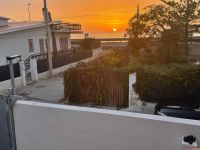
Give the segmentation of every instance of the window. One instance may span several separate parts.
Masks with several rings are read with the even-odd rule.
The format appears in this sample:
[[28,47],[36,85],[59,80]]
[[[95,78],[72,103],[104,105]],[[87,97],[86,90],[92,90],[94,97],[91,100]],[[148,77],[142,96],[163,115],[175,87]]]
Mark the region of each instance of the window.
[[39,39],[40,52],[40,53],[44,53],[45,52],[44,43],[44,39]]
[[29,52],[34,52],[34,50],[33,39],[28,39]]

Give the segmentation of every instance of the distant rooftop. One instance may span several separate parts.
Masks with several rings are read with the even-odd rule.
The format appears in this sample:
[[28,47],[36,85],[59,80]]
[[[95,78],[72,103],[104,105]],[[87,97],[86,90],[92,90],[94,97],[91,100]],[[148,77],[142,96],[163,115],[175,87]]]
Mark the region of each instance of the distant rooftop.
[[0,19],[7,20],[9,20],[9,18],[0,16]]

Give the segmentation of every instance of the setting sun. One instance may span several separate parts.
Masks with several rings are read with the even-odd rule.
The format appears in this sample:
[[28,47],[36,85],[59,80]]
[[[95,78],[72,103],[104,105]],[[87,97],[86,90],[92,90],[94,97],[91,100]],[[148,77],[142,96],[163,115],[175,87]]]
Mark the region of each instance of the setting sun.
[[116,32],[117,30],[117,28],[113,28],[113,31]]

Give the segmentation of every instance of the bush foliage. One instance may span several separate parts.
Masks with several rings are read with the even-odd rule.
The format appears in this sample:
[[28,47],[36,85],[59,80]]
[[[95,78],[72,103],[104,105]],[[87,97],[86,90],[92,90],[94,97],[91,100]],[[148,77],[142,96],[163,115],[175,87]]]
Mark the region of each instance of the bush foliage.
[[[103,105],[107,104],[106,99],[105,93],[111,93],[110,89],[112,89],[110,85],[117,86],[123,83],[124,87],[123,88],[126,92],[128,85],[128,73],[136,72],[137,74],[136,90],[140,97],[142,101],[151,102],[189,102],[193,103],[200,99],[200,65],[197,65],[185,63],[158,63],[155,55],[148,55],[144,57],[138,55],[138,57],[130,56],[130,52],[126,49],[116,49],[109,53],[104,56],[100,57],[89,63],[81,63],[77,66],[65,72],[64,77],[65,83],[65,98],[71,103],[84,103],[91,102],[97,105]],[[116,76],[119,74],[119,77]]]
[[135,69],[137,68],[137,78],[136,89],[140,97],[143,101],[152,102],[176,102],[180,101],[185,102],[191,102],[191,103],[198,100],[200,96],[200,66],[188,65],[172,64],[168,64],[170,65],[141,65],[137,67]]
[[[113,68],[123,65],[118,63],[118,52],[114,51],[116,52],[98,58],[91,62],[87,63],[80,62],[76,67],[67,70],[64,74],[65,97],[65,102],[72,104],[87,104],[99,106],[105,105],[108,106],[123,107],[127,107],[128,101],[128,73],[119,72],[114,70]],[[108,57],[112,57],[113,62],[108,62]]]

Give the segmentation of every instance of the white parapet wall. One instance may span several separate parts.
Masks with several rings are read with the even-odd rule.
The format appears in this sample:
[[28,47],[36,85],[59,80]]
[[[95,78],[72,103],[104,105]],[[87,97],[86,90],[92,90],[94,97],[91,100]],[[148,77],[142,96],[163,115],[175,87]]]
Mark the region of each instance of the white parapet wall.
[[18,101],[14,107],[14,111],[15,125],[17,145],[19,150],[182,150],[182,140],[184,136],[192,135],[196,137],[197,139],[198,146],[200,146],[200,122],[198,121],[149,115],[118,111],[89,108],[52,104],[24,101]]

